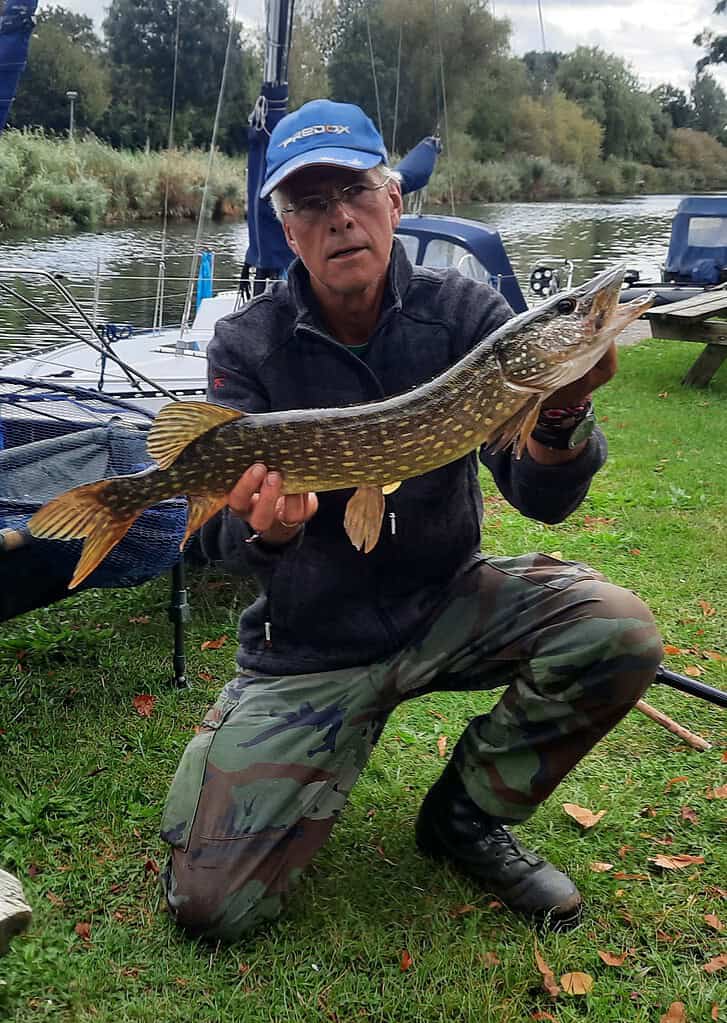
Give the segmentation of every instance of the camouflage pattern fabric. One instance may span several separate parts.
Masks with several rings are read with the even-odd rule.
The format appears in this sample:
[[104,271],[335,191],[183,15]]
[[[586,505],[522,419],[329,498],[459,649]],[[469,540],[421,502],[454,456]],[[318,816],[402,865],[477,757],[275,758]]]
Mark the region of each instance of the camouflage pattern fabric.
[[394,706],[429,691],[507,688],[493,710],[470,721],[452,755],[471,798],[490,816],[508,824],[526,820],[580,759],[630,710],[652,680],[663,650],[651,613],[633,593],[615,586],[587,566],[536,554],[515,558],[477,558],[455,582],[420,638],[381,663],[321,673],[281,676],[241,675],[227,685],[187,748],[172,783],[163,817],[162,836],[173,848],[162,882],[170,909],[179,923],[194,933],[230,939],[279,914],[293,885],[330,833]]

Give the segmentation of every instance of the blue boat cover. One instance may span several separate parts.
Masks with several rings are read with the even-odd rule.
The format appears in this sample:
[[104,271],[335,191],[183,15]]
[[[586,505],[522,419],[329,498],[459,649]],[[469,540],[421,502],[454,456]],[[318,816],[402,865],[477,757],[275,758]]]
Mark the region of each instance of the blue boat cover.
[[727,197],[689,197],[681,201],[673,219],[671,237],[665,270],[665,275],[704,284],[715,284],[720,282],[727,272]]
[[213,253],[205,249],[201,254],[197,279],[196,302],[195,310],[198,310],[201,303],[204,298],[212,297],[213,293]]
[[15,98],[18,82],[27,62],[29,40],[35,24],[34,15],[38,0],[7,0],[3,8],[0,0],[0,133],[5,126],[11,104]]
[[426,186],[433,172],[436,161],[442,147],[439,139],[432,136],[423,139],[405,156],[395,168],[402,177],[402,193],[406,194],[420,189]]

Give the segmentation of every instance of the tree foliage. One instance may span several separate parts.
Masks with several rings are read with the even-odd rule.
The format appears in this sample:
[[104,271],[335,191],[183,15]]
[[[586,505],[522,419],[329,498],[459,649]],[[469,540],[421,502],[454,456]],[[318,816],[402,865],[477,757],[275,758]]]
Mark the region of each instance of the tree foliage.
[[[705,55],[697,62],[697,73],[701,72],[707,65],[727,62],[727,35],[717,35],[706,28],[694,38],[694,44],[705,49]],[[714,14],[719,15],[727,12],[727,0],[718,0],[714,9]]]
[[727,95],[711,74],[705,70],[696,76],[691,89],[691,95],[694,114],[692,125],[696,130],[709,133],[721,141],[727,139]]

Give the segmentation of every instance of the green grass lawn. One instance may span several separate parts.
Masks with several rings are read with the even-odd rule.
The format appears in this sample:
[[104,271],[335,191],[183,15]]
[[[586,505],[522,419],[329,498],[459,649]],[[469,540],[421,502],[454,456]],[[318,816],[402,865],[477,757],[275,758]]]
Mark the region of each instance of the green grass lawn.
[[[157,834],[162,801],[176,764],[204,710],[233,671],[236,620],[248,594],[219,574],[199,570],[192,574],[188,647],[191,690],[170,689],[171,645],[166,578],[134,590],[90,592],[0,627],[0,865],[18,872],[35,912],[32,928],[0,963],[0,1019],[26,1023],[45,1020],[103,1023],[261,1023],[269,1021],[516,1022],[536,1019],[658,1022],[672,1002],[683,1001],[688,1021],[727,1020],[727,969],[707,974],[703,964],[727,951],[726,801],[706,794],[727,781],[727,721],[719,709],[660,686],[647,699],[713,743],[711,752],[695,752],[635,711],[564,781],[520,835],[571,874],[588,902],[584,924],[566,935],[539,935],[460,877],[421,858],[413,843],[413,824],[420,800],[443,766],[437,743],[444,734],[450,750],[468,719],[494,702],[493,694],[440,694],[405,704],[395,713],[330,842],[314,862],[282,923],[230,947],[193,943],[174,928],[160,903],[156,873],[165,853]],[[727,370],[723,368],[707,391],[685,390],[678,381],[697,354],[696,345],[653,342],[623,351],[621,373],[597,398],[612,453],[583,506],[564,524],[552,527],[525,520],[498,498],[489,479],[484,481],[488,510],[482,545],[491,553],[514,554],[536,549],[587,561],[643,597],[657,616],[674,670],[699,669],[702,680],[727,689],[725,586],[727,577]],[[580,970],[594,979],[591,994],[548,996],[534,958],[535,941],[556,976]],[[564,801],[607,812],[595,827],[584,831],[562,811]],[[703,855],[705,863],[663,871],[648,860],[661,854]],[[140,717],[131,701],[141,693],[157,697],[151,717]],[[620,966],[607,966],[598,952],[627,956]],[[204,640],[230,637],[217,649],[200,650]],[[613,864],[605,873],[591,870],[594,861]],[[413,962],[402,970],[404,950]]]

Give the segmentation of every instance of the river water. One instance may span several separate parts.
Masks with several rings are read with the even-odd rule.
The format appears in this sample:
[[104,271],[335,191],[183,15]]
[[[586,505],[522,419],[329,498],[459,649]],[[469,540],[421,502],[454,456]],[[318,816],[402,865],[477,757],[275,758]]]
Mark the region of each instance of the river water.
[[[0,282],[18,287],[43,309],[43,313],[30,311],[4,292],[0,296],[0,349],[48,338],[72,340],[62,327],[49,321],[45,313],[51,312],[66,322],[80,326],[81,321],[55,293],[52,285],[39,278],[16,278],[7,273],[12,266],[62,273],[66,284],[89,312],[94,309],[94,280],[99,273],[100,288],[96,305],[96,322],[148,327],[152,323],[156,282],[162,239],[161,224],[147,224],[89,232],[57,233],[0,233]],[[579,283],[605,267],[622,261],[641,272],[642,279],[656,280],[668,246],[671,220],[682,195],[662,195],[595,201],[461,205],[457,214],[482,221],[500,232],[524,293],[531,269],[540,262],[554,264],[568,258],[575,264],[574,283]],[[167,236],[165,323],[177,323],[182,314],[196,230],[193,224],[173,224]],[[204,232],[203,244],[215,254],[215,288],[235,287],[247,245],[246,225],[238,223],[211,224]],[[440,207],[432,212],[448,212]]]

